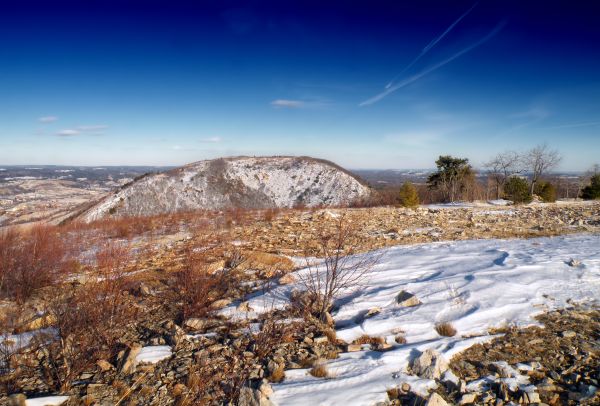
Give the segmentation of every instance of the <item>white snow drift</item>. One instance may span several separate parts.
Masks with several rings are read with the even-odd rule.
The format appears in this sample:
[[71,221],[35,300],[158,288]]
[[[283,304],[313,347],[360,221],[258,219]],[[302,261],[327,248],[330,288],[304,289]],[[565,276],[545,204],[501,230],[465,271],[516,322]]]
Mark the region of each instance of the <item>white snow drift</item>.
[[[394,247],[383,250],[383,259],[363,286],[347,292],[338,301],[334,315],[338,337],[350,342],[363,334],[385,337],[394,348],[387,352],[364,351],[341,354],[340,358],[326,363],[333,377],[329,379],[315,378],[307,374],[307,369],[288,370],[284,382],[274,385],[273,401],[281,405],[366,405],[385,400],[386,390],[403,382],[409,382],[415,390],[425,393],[435,382],[407,375],[408,361],[427,348],[437,349],[448,358],[471,345],[490,338],[487,332],[490,327],[512,324],[521,326],[536,323],[532,316],[544,310],[567,305],[568,300],[592,302],[600,300],[600,235],[572,235],[559,237],[522,240],[484,240],[435,243]],[[250,300],[250,307],[257,311],[287,305],[290,292],[300,286],[285,285]],[[416,294],[422,304],[415,307],[400,307],[395,298],[403,290]],[[437,322],[451,322],[459,333],[454,337],[440,337],[433,328]],[[394,342],[394,335],[403,330],[408,344],[401,345]],[[367,312],[377,306],[381,312],[372,317],[364,318]],[[231,306],[223,312],[233,316],[243,316]],[[582,262],[580,266],[570,266],[572,257]]]

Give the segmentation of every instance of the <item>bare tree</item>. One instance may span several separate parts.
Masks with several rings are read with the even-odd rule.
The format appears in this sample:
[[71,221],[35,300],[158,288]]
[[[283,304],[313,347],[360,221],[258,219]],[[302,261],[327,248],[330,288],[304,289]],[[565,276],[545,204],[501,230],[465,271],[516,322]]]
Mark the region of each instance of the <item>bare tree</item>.
[[559,152],[550,148],[547,144],[542,144],[533,148],[525,155],[524,160],[527,168],[531,173],[531,193],[534,194],[535,185],[545,173],[555,168],[560,162],[562,158]]
[[505,151],[497,155],[488,162],[483,165],[487,168],[489,175],[493,180],[496,188],[496,198],[499,199],[501,195],[501,192],[505,184],[509,177],[523,172],[523,160],[520,154],[515,151]]
[[312,253],[323,260],[318,262],[308,260],[309,252],[305,255],[307,265],[305,273],[300,273],[299,278],[312,302],[312,310],[320,320],[324,322],[333,305],[334,301],[340,293],[356,288],[363,282],[374,267],[381,260],[381,255],[377,253],[367,253],[355,256],[355,246],[358,236],[355,227],[340,216],[333,228],[328,230],[324,228],[318,229],[316,251]]

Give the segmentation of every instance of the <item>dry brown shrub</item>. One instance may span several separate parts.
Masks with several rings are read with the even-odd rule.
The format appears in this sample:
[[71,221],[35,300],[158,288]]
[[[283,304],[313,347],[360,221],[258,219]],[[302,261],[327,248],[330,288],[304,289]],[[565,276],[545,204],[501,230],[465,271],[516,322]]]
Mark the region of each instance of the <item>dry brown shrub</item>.
[[92,367],[98,359],[112,360],[124,345],[123,340],[137,316],[137,308],[132,305],[132,299],[127,293],[129,282],[125,272],[129,259],[129,248],[113,244],[108,244],[96,254],[97,270],[97,279],[82,286],[69,288],[65,287],[65,292],[54,299],[49,306],[49,311],[55,318],[56,340],[52,336],[43,343],[48,355],[48,366],[45,371],[49,386],[65,390],[80,373]]
[[438,334],[442,336],[450,337],[455,336],[457,332],[456,330],[451,323],[447,322],[441,322],[443,323],[438,323],[435,325],[435,329]]
[[310,374],[315,377],[320,378],[328,378],[330,375],[328,370],[326,366],[323,362],[322,360],[317,360],[314,365],[309,371]]
[[406,344],[407,340],[406,339],[402,334],[399,334],[395,336],[395,342],[399,344]]
[[55,227],[37,225],[19,234],[15,230],[0,231],[0,294],[21,303],[28,299],[37,289],[55,284],[66,271],[65,260],[65,247]]
[[353,341],[352,344],[362,345],[365,344],[376,345],[380,345],[385,344],[385,338],[383,337],[373,337],[365,334],[358,338]]
[[274,370],[273,371],[268,377],[269,381],[277,383],[282,382],[285,378],[285,374],[284,367],[285,366],[281,365]]

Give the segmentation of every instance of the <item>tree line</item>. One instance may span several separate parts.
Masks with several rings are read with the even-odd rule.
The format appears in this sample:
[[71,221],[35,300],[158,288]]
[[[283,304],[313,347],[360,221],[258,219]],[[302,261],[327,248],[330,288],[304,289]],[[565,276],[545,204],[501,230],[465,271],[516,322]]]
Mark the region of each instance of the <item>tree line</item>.
[[[565,184],[559,180],[550,178],[550,173],[558,166],[562,159],[561,153],[545,144],[541,144],[525,152],[505,151],[498,154],[483,165],[484,170],[487,175],[487,189],[485,195],[487,201],[490,197],[490,188],[494,199],[506,199],[518,204],[531,202],[536,195],[540,201],[551,202],[556,201],[559,186],[563,197],[580,197],[586,199],[600,199],[600,166],[596,165],[577,182],[577,190],[572,191],[569,183]],[[477,179],[477,173],[470,163],[468,158],[454,157],[450,155],[441,155],[436,162],[436,171],[427,178],[427,190],[419,189],[409,182],[405,182],[399,190],[398,200],[401,206],[414,207],[421,202],[420,196],[427,192],[429,201],[446,202],[469,201],[481,199],[483,186]]]

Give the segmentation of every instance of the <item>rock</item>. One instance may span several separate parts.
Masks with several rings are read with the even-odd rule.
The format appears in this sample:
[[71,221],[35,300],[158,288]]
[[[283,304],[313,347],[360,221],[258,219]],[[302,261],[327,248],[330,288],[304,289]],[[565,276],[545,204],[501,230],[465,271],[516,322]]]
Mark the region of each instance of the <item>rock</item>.
[[142,348],[141,344],[136,343],[131,346],[129,352],[121,368],[121,372],[126,374],[130,374],[135,372],[136,367],[137,363],[136,358],[140,352]]
[[192,318],[185,320],[184,325],[184,326],[192,330],[196,331],[200,331],[206,328],[208,324],[208,320],[204,319],[196,318]]
[[362,350],[362,345],[358,344],[348,344],[346,347],[346,352],[357,352]]
[[372,317],[380,313],[382,309],[379,307],[373,307],[375,308],[370,308],[364,317],[365,319],[371,317]]
[[146,284],[142,283],[139,286],[138,291],[141,297],[142,296],[150,296],[152,295],[152,291],[150,289]]
[[403,290],[397,295],[396,300],[399,305],[403,307],[413,307],[421,304],[420,300],[413,294],[409,292]]
[[573,258],[572,258],[566,263],[570,266],[573,267],[577,267],[581,266],[581,261]]
[[274,392],[271,386],[267,381],[263,379],[258,389],[264,397],[270,397]]
[[442,373],[444,373],[449,367],[447,360],[438,352],[432,349],[428,349],[411,362],[410,368],[414,374],[420,377],[430,379],[439,379]]
[[462,405],[475,403],[477,396],[475,393],[465,393],[461,398],[459,402],[459,405]]
[[216,309],[220,309],[225,307],[231,304],[231,300],[227,299],[221,299],[217,300],[211,304],[211,308]]
[[14,394],[9,397],[9,406],[26,406],[26,396],[23,394]]
[[323,344],[328,342],[328,337],[324,336],[319,336],[321,337],[316,337],[313,339],[313,343],[316,344]]
[[562,332],[562,336],[566,338],[572,338],[576,336],[577,335],[575,331],[569,330]]
[[36,330],[48,327],[56,323],[56,317],[51,314],[46,314],[37,316],[25,324],[23,330],[28,331]]
[[275,406],[260,390],[254,389],[247,387],[245,387],[240,390],[240,393],[237,405],[240,406]]
[[292,284],[296,282],[297,280],[295,276],[291,273],[289,273],[284,275],[279,279],[279,283],[283,285]]
[[96,364],[101,371],[104,372],[109,371],[114,368],[111,363],[105,360],[101,359],[97,361],[96,360]]
[[253,310],[252,306],[251,308],[248,301],[244,301],[240,303],[237,308],[238,311],[249,312],[253,311]]
[[449,404],[438,394],[434,392],[430,396],[426,404],[424,405],[429,406],[449,406]]

